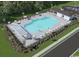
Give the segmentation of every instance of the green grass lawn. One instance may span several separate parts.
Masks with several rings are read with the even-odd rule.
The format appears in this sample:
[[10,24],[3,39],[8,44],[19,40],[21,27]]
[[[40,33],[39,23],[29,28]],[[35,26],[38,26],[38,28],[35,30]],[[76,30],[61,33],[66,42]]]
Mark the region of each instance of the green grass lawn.
[[[16,50],[11,47],[11,43],[8,39],[8,37],[4,28],[3,31],[0,27],[0,56],[20,56],[18,57],[27,56],[32,56],[38,52],[45,48],[54,42],[54,41],[51,40],[52,38],[47,41],[43,42],[45,43],[40,44],[38,49],[28,53],[22,53],[16,52]],[[65,30],[56,36],[55,39],[58,39],[62,37],[74,29],[79,26],[79,24],[77,23],[75,24],[70,26]]]
[[9,40],[8,41],[8,37],[4,28],[2,30],[0,27],[0,44],[1,42],[0,47],[0,56],[21,56],[19,55],[18,54],[11,46],[11,44]]
[[60,8],[64,6],[79,6],[79,1],[74,1],[70,2],[62,4],[55,6],[53,7],[57,7]]
[[75,57],[78,56],[79,58],[79,49],[74,55]]
[[79,57],[79,49],[78,49],[73,56],[74,57]]
[[[35,51],[24,54],[24,53],[19,53],[14,50],[14,49],[11,47],[11,42],[8,40],[8,37],[4,28],[2,29],[0,28],[0,42],[1,44],[0,44],[0,56],[19,56],[20,57],[20,56],[32,56],[33,54],[37,53],[39,50],[41,50],[42,48],[45,48],[44,45],[47,46],[51,43],[53,42],[49,40],[49,41],[46,42],[43,44],[40,45],[40,48]],[[45,44],[48,43],[48,44]],[[50,41],[50,42],[49,41]]]
[[[11,43],[8,39],[7,33],[6,32],[4,28],[3,27],[3,31],[2,28],[0,26],[0,56],[10,56],[8,57],[12,56],[10,57],[14,56],[18,57],[17,56],[19,57],[26,56],[31,56],[35,54],[48,46],[54,42],[54,41],[51,40],[52,38],[47,41],[43,42],[45,43],[40,44],[38,49],[34,51],[27,53],[22,53],[16,52],[16,50],[11,47]],[[79,24],[77,23],[75,24],[70,26],[65,30],[56,36],[54,39],[59,39],[65,35],[67,34],[74,29],[79,26]],[[73,1],[75,2],[71,2],[64,4],[62,4],[58,6],[55,7],[59,7],[66,6],[69,5],[67,6],[71,5],[73,6],[74,5],[79,5],[79,2],[77,2]],[[18,17],[19,16],[15,17],[18,18]],[[79,54],[78,53],[78,55],[79,55]]]

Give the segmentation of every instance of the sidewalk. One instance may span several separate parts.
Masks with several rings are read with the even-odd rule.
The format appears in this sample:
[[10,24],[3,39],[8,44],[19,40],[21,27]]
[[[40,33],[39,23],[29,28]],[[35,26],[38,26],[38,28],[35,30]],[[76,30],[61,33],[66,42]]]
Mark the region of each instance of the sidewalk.
[[65,41],[72,36],[79,31],[79,27],[78,27],[66,35],[61,38],[57,41],[50,45],[46,48],[39,52],[33,56],[31,57],[37,57],[42,56],[46,54],[50,51],[51,51],[51,48],[55,49],[53,48],[55,48]]

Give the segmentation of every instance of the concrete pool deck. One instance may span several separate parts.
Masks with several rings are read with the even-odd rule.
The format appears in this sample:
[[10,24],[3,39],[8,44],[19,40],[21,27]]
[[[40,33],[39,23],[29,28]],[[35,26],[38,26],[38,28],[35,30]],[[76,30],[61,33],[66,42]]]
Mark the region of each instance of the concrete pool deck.
[[[43,30],[43,31],[38,31],[38,32],[31,33],[33,35],[40,38],[41,36],[45,36],[45,34],[50,33],[55,31],[58,30],[63,27],[62,27],[71,23],[71,21],[69,21],[61,17],[61,18],[57,16],[52,13],[49,12],[41,14],[41,16],[38,15],[35,15],[35,18],[33,18],[34,16],[33,17],[31,17],[31,20],[32,18],[35,19],[35,18],[40,18],[45,16],[50,16],[56,18],[57,20],[59,20],[59,23],[56,24],[56,25],[54,25],[54,26],[46,30]],[[25,20],[25,21],[27,21]],[[41,34],[39,35],[39,34]],[[42,35],[40,36],[40,35]],[[23,21],[24,21],[24,20]]]
[[[79,27],[78,27],[63,37],[59,39],[59,40],[54,43],[50,45],[46,48],[34,55],[32,56],[35,57],[39,57],[40,55],[40,57],[45,55],[46,54],[50,51],[51,51],[52,46],[54,50],[54,48],[55,48],[65,41],[76,33],[79,32]],[[72,35],[71,36],[71,34],[72,34]],[[64,40],[63,41],[63,39],[64,39]]]
[[[29,43],[31,44],[29,46],[34,44],[39,41],[37,40],[35,40],[38,38],[43,39],[41,38],[45,37],[45,35],[53,32],[61,28],[66,25],[67,25],[72,21],[68,20],[68,21],[65,19],[61,18],[57,16],[54,16],[54,14],[50,12],[45,12],[47,13],[42,13],[41,16],[40,15],[36,15],[35,18],[40,18],[40,17],[49,16],[57,18],[58,21],[59,19],[59,23],[58,23],[54,26],[51,27],[51,28],[44,31],[40,31],[37,33],[38,32],[34,33],[31,33],[26,31],[25,29],[24,31],[24,25],[32,21],[33,20],[28,20],[27,18],[20,21],[17,21],[7,25],[8,27],[11,31],[16,37],[16,39],[17,37],[19,41],[25,46],[25,44],[27,49],[28,45],[27,47],[28,43],[25,43],[26,40],[27,42],[30,41],[34,41]],[[29,33],[31,34],[31,38],[32,38],[34,39],[31,39],[29,40],[28,37],[28,33]],[[35,39],[32,37],[33,35],[36,39]],[[33,17],[34,17],[34,16],[33,15]],[[19,22],[21,23],[18,23]],[[40,35],[39,36],[39,34],[40,34]]]

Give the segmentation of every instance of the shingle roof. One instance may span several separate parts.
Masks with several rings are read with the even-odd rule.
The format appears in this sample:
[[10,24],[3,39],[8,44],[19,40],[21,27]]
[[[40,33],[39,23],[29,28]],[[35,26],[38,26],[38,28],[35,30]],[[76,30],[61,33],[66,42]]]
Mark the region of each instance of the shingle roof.
[[79,14],[79,6],[64,6],[63,9],[66,10],[71,11],[77,14]]

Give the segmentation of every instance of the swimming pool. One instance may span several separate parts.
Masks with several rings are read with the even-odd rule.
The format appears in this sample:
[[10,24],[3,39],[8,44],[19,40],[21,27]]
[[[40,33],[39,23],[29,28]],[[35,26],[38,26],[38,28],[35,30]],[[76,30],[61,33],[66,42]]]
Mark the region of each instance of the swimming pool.
[[59,21],[59,20],[51,16],[45,16],[41,18],[31,19],[32,20],[29,24],[25,24],[24,27],[24,29],[31,33],[35,32],[42,31],[46,30],[56,25]]

